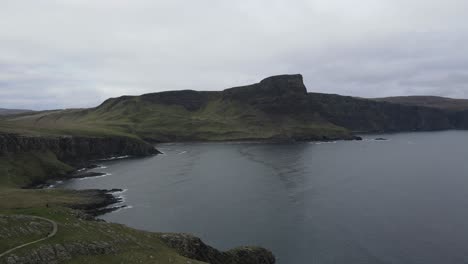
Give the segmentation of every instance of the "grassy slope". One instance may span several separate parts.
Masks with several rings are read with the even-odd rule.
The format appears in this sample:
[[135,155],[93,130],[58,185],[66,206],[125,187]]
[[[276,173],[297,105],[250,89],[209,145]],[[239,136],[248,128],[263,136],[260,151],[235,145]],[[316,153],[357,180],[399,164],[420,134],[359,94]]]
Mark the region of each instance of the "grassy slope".
[[282,117],[280,120],[278,116],[271,117],[249,105],[234,101],[222,101],[218,99],[212,100],[203,107],[195,111],[189,111],[181,106],[156,104],[143,101],[138,97],[134,98],[114,104],[110,107],[104,106],[89,112],[84,118],[84,122],[101,122],[105,120],[104,124],[109,127],[117,128],[121,131],[138,135],[144,138],[158,139],[162,141],[177,140],[224,140],[247,139],[269,139],[284,133],[289,130],[316,130],[318,133],[320,129],[338,133],[344,130],[329,124],[311,123],[305,124],[291,117]]
[[0,252],[4,252],[13,247],[17,246],[46,237],[51,230],[50,224],[43,220],[32,220],[29,218],[15,218],[3,216],[0,216],[0,239]]
[[47,111],[30,114],[17,115],[0,118],[0,132],[9,133],[15,133],[28,135],[51,136],[67,135],[86,136],[117,136],[136,137],[136,136],[128,133],[124,133],[117,129],[109,128],[101,124],[97,124],[92,122],[83,122],[82,118],[86,114],[86,110],[76,109],[78,110],[65,110]]
[[[44,189],[21,189],[17,187],[30,183],[32,179],[46,177],[48,173],[69,170],[68,166],[60,162],[50,153],[29,153],[0,158],[0,214],[11,215],[32,215],[45,217],[55,221],[59,224],[58,232],[55,237],[13,252],[20,256],[40,247],[46,245],[65,244],[78,242],[82,243],[105,242],[116,248],[118,253],[114,254],[85,256],[77,255],[68,263],[82,263],[86,261],[93,263],[189,263],[201,263],[183,257],[176,253],[173,249],[169,248],[159,239],[158,234],[140,231],[120,225],[102,222],[80,220],[71,208],[67,210],[67,206],[93,203],[93,199],[79,193],[66,190]],[[0,252],[18,245],[37,240],[39,238],[44,237],[48,234],[43,232],[39,234],[19,235],[0,241]],[[22,223],[17,221],[10,221],[2,224],[2,228],[6,228],[11,231]]]
[[[68,263],[201,263],[181,256],[172,249],[168,247],[159,239],[158,234],[140,231],[120,225],[79,219],[73,211],[64,206],[71,205],[88,204],[93,202],[90,197],[85,197],[81,194],[63,190],[46,190],[20,189],[19,187],[29,185],[40,180],[50,178],[50,175],[64,174],[74,169],[58,160],[54,154],[48,151],[41,152],[29,152],[0,156],[0,214],[15,215],[20,214],[42,216],[58,222],[59,230],[55,237],[13,252],[20,256],[42,246],[80,242],[80,243],[105,242],[110,244],[117,249],[117,254],[83,256],[79,255],[74,256]],[[123,129],[118,129],[105,125],[94,125],[93,121],[81,119],[82,112],[78,110],[59,111],[36,113],[32,115],[18,115],[8,121],[4,120],[0,121],[0,131],[7,132],[43,136],[47,135],[120,136],[136,137],[137,136],[125,133]],[[0,244],[0,251],[38,239],[43,234],[29,234],[31,235],[18,236],[4,240]],[[18,223],[14,225],[7,222],[7,228],[13,230]]]
[[216,140],[265,139],[287,137],[294,134],[339,137],[349,134],[347,130],[323,120],[310,121],[306,122],[293,116],[283,115],[270,116],[252,106],[235,101],[223,101],[219,99],[213,99],[201,108],[194,111],[190,111],[181,106],[153,103],[145,101],[138,97],[130,97],[116,103],[112,101],[104,104],[97,108],[85,110],[71,110],[44,112],[31,115],[23,115],[6,119],[0,121],[0,131],[26,134],[57,135],[69,134],[74,135],[110,136],[114,135],[150,139],[155,141]]
[[[62,200],[85,199],[81,197],[68,197],[68,193],[51,193],[45,194],[40,191],[29,190],[30,193],[20,199],[25,200],[30,200],[30,203],[23,201],[23,206],[12,208],[10,204],[5,205],[5,203],[0,204],[0,214],[17,214],[41,216],[52,220],[58,222],[58,233],[54,237],[36,244],[15,251],[14,254],[19,256],[27,254],[33,249],[37,249],[44,246],[65,245],[72,243],[90,244],[95,243],[106,243],[112,246],[117,253],[107,254],[83,255],[75,254],[72,259],[63,263],[157,263],[203,263],[197,261],[191,260],[181,256],[172,249],[166,246],[159,238],[159,234],[146,232],[133,229],[121,225],[102,222],[84,220],[77,218],[73,211],[60,206],[54,202]],[[37,240],[37,236],[20,236],[0,244],[0,249],[4,249],[32,241]],[[43,197],[44,195],[48,196],[51,208],[40,207],[34,200],[38,197]]]
[[49,151],[42,152],[32,152],[13,154],[5,156],[0,156],[0,186],[16,187],[21,186],[28,186],[44,180],[49,179],[53,176],[65,175],[73,170],[73,168],[57,159],[53,153]]

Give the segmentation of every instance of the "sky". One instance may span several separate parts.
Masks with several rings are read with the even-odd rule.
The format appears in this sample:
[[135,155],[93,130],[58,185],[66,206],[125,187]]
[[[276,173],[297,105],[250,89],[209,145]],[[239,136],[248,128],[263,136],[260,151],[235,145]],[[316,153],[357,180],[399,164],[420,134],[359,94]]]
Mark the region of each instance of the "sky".
[[180,89],[217,90],[254,83],[271,75],[301,73],[309,91],[367,97],[378,97],[408,95],[434,95],[468,99],[468,1],[464,0],[262,0],[199,0],[193,1],[165,0],[0,0],[0,108],[52,109],[61,108],[92,107],[111,97]]

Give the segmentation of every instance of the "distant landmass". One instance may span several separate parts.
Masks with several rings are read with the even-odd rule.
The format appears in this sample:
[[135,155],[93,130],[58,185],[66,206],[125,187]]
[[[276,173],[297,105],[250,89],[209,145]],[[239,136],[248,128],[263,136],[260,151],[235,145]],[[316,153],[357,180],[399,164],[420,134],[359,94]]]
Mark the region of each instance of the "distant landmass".
[[455,99],[443,97],[433,96],[397,96],[399,97],[394,97],[378,98],[374,100],[401,104],[408,105],[420,106],[436,108],[441,109],[459,111],[468,110],[468,99]]
[[33,112],[32,110],[18,109],[10,109],[0,108],[0,115],[10,115],[24,113],[29,112]]
[[153,142],[187,141],[248,140],[320,140],[353,139],[355,133],[413,131],[427,131],[449,129],[468,129],[468,100],[462,100],[434,97],[398,97],[374,99],[367,99],[330,94],[308,93],[300,74],[275,76],[267,78],[256,84],[228,89],[221,91],[197,91],[189,90],[154,93],[137,96],[124,96],[107,100],[97,107],[88,109],[64,110],[28,113],[4,119],[0,124],[0,130],[11,131],[18,129],[23,132],[76,135],[88,135],[127,136]]

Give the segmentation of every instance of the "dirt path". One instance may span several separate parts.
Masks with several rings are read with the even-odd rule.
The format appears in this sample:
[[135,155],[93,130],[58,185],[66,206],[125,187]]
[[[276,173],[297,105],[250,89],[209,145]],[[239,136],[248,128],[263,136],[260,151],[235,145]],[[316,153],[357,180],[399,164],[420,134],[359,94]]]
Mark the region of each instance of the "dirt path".
[[[42,238],[38,240],[23,244],[15,247],[4,252],[0,254],[0,258],[11,253],[16,250],[33,244],[43,241],[52,237],[56,235],[58,228],[57,224],[55,221],[45,218],[36,216],[22,215],[20,215],[26,217],[43,220],[48,222],[52,225],[53,229],[51,233],[46,237]],[[3,216],[8,216],[6,215],[0,215]]]

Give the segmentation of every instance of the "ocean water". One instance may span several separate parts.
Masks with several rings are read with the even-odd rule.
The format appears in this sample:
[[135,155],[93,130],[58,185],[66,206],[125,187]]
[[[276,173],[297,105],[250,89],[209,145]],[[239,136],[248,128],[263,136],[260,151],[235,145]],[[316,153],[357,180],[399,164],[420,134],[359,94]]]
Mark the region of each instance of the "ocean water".
[[[259,245],[274,251],[279,264],[327,263],[379,263],[412,264],[468,263],[468,131],[446,131],[425,133],[407,133],[365,136],[363,141],[319,143],[308,142],[289,144],[243,143],[212,143],[166,144],[156,146],[165,154],[147,158],[106,161],[98,171],[107,172],[106,177],[70,180],[57,184],[62,188],[84,189],[89,188],[123,188],[125,192],[119,193],[130,207],[101,216],[105,220],[121,223],[144,230],[166,232],[188,232],[200,237],[208,244],[222,250],[244,245]],[[385,137],[387,141],[375,141],[379,137]]]

